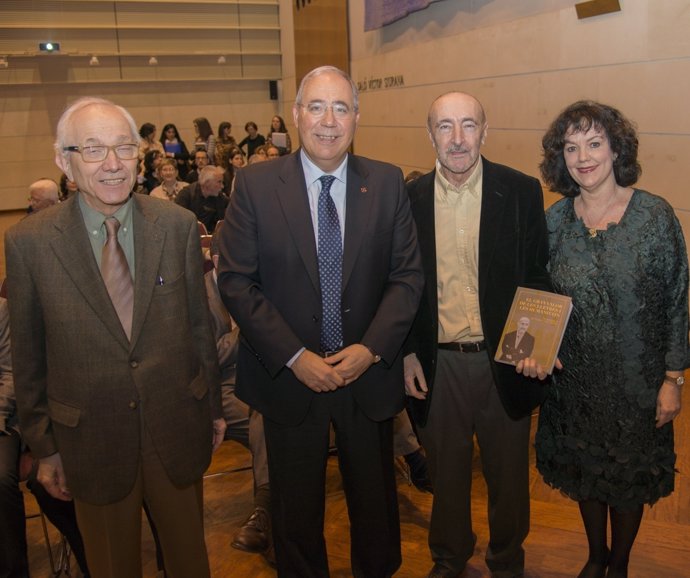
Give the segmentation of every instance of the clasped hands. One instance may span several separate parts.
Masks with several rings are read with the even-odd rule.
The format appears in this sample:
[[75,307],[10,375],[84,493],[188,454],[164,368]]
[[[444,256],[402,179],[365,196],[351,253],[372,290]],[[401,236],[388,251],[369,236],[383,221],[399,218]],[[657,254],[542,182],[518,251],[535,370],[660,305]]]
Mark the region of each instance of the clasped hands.
[[368,348],[361,344],[353,344],[330,356],[324,358],[309,350],[304,350],[293,363],[291,368],[297,378],[308,387],[316,392],[323,392],[332,391],[348,385],[360,377],[374,363],[374,356]]

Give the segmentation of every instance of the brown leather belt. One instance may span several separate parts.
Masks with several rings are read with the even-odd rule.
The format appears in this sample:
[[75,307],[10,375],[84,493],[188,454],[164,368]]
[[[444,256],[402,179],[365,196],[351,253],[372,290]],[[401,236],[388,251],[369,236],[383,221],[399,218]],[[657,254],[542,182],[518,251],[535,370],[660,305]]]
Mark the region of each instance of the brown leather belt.
[[438,343],[438,348],[441,349],[465,353],[476,353],[486,349],[486,343],[483,341],[471,342],[456,342]]

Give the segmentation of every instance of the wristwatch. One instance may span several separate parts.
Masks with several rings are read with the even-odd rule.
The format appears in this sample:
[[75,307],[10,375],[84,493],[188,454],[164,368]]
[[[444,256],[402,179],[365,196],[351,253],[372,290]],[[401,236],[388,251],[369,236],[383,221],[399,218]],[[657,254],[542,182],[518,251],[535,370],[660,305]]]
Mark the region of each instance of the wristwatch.
[[683,386],[685,382],[685,380],[684,376],[674,377],[670,377],[672,376],[665,375],[664,381],[679,387]]

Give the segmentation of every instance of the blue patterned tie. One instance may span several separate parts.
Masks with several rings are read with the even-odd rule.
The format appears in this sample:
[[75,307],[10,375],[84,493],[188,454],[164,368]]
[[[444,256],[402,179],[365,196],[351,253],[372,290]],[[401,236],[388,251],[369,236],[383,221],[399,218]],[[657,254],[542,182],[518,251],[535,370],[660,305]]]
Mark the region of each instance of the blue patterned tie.
[[336,208],[330,193],[330,189],[336,177],[325,175],[320,178],[322,186],[318,201],[318,256],[322,303],[321,349],[325,352],[340,349],[342,341],[342,323],[340,307],[341,295],[342,260],[342,246],[340,225]]

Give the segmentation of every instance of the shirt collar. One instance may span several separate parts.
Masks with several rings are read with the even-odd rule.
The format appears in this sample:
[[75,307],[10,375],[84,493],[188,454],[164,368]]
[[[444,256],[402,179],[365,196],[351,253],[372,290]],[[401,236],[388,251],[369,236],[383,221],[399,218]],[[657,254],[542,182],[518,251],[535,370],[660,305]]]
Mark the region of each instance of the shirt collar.
[[478,161],[466,182],[462,186],[458,187],[449,182],[441,172],[441,164],[437,159],[436,164],[436,178],[435,176],[437,190],[440,190],[444,197],[448,198],[451,194],[460,195],[466,192],[475,198],[480,198],[481,194],[481,187],[483,172],[483,164],[481,155]]
[[[78,196],[79,205],[87,230],[91,232],[100,231],[103,229],[106,216],[90,207],[84,200],[84,194],[80,192]],[[124,231],[130,230],[132,226],[132,195],[130,194],[129,200],[112,215],[119,221]]]
[[312,186],[319,178],[325,174],[331,175],[343,183],[346,183],[347,164],[349,156],[348,154],[340,165],[333,171],[325,172],[313,163],[309,158],[303,148],[300,151],[300,156],[305,177],[305,181],[308,188]]

